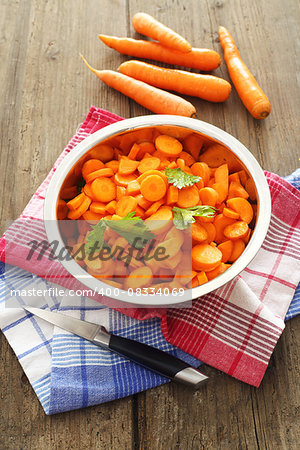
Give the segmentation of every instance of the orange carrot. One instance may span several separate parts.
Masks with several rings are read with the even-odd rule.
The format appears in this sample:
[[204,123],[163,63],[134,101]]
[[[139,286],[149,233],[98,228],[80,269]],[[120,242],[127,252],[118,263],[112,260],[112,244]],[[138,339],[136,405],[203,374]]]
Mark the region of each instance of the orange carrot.
[[95,179],[101,177],[112,177],[114,174],[113,170],[110,168],[104,168],[102,169],[97,170],[94,172],[92,172],[88,174],[86,178],[86,182],[89,183],[93,181]]
[[114,173],[118,172],[119,165],[119,161],[113,160],[110,161],[106,163],[105,162],[105,167],[111,168],[112,169]]
[[232,37],[226,28],[219,26],[219,36],[220,42],[224,51],[224,58],[227,65],[230,77],[244,105],[255,119],[263,119],[267,117],[271,110],[271,106],[267,97],[259,86],[256,80],[248,68],[242,60]]
[[218,144],[213,144],[199,156],[199,161],[204,162],[211,168],[217,168],[222,164],[227,163],[230,172],[236,172],[242,169],[242,167],[238,160],[231,151],[222,145]]
[[80,216],[87,211],[90,205],[91,201],[91,199],[90,198],[85,196],[84,200],[83,201],[78,208],[72,211],[73,210],[70,210],[67,217],[74,220],[77,219],[79,219]]
[[92,158],[98,159],[104,163],[105,163],[113,159],[114,155],[114,151],[113,147],[107,144],[100,144],[91,149],[90,154]]
[[214,224],[216,228],[216,234],[215,241],[218,245],[219,244],[227,240],[229,239],[225,237],[224,232],[225,227],[232,224],[236,222],[236,220],[229,218],[225,216],[221,213],[216,216],[214,220]]
[[206,230],[202,225],[197,222],[196,222],[192,224],[192,240],[198,243],[205,241],[208,237],[208,234]]
[[134,143],[128,155],[128,158],[132,160],[136,160],[137,158],[137,156],[140,151],[141,147],[136,143]]
[[116,199],[119,200],[121,200],[119,199],[126,195],[126,188],[122,186],[116,186]]
[[141,174],[147,171],[148,170],[155,170],[159,168],[161,162],[159,158],[150,156],[151,157],[145,158],[138,164],[138,170]]
[[188,151],[194,158],[197,162],[202,147],[203,145],[203,138],[199,135],[192,133],[184,138],[183,143],[184,149]]
[[144,198],[142,194],[139,194],[137,197],[138,205],[145,210],[147,210],[151,205],[153,203],[149,201]]
[[90,206],[90,211],[99,214],[104,215],[106,214],[105,203],[96,201],[93,201]]
[[232,209],[237,213],[238,213],[241,220],[246,222],[248,224],[250,223],[253,217],[253,209],[250,203],[245,199],[240,197],[235,197],[237,198],[232,198],[227,200],[227,206]]
[[110,214],[115,214],[116,210],[117,201],[113,200],[112,201],[108,203],[105,207],[105,211],[106,211]]
[[173,137],[166,135],[159,135],[155,140],[155,145],[158,151],[162,153],[163,155],[172,157],[176,156],[176,157],[181,153],[182,149],[182,145],[180,141]]
[[153,143],[148,141],[144,141],[139,143],[140,151],[139,155],[140,159],[147,153],[149,154],[153,154],[155,151],[155,147]]
[[167,195],[167,199],[166,204],[170,206],[170,205],[174,205],[178,200],[178,195],[179,191],[177,187],[173,185],[170,185],[168,188]]
[[90,210],[88,210],[82,214],[82,217],[84,220],[93,222],[97,221],[97,222],[104,217],[104,215],[93,212]]
[[156,175],[161,177],[164,181],[166,185],[167,188],[168,186],[168,179],[165,174],[161,172],[158,170],[150,170],[145,172],[137,178],[137,180],[140,184],[147,176],[152,175]]
[[126,289],[133,288],[131,289],[141,288],[149,285],[151,282],[153,274],[150,268],[146,266],[141,267],[134,270],[129,274],[127,278],[125,278],[124,287]]
[[140,194],[140,184],[135,180],[130,182],[129,182],[127,186],[127,195],[131,196],[134,195]]
[[232,181],[229,186],[228,195],[228,199],[231,199],[236,197],[240,197],[246,199],[250,196],[249,195],[247,191],[245,190],[241,184],[234,181]]
[[256,199],[256,191],[255,184],[252,178],[248,178],[245,184],[245,188],[249,195],[249,198],[253,201],[257,200]]
[[145,213],[145,217],[149,217],[155,213],[164,203],[164,199],[161,199],[151,204],[148,209],[146,209]]
[[212,188],[208,187],[206,187],[201,189],[200,188],[199,194],[202,204],[214,207],[216,204],[218,200],[218,195],[217,191]]
[[238,221],[225,227],[223,232],[224,232],[225,237],[232,240],[236,240],[245,237],[247,234],[249,229],[247,223],[243,221]]
[[102,177],[104,178],[97,178],[92,182],[91,187],[92,192],[97,201],[104,202],[110,202],[110,201],[115,199],[116,195],[116,187],[112,180],[110,178],[106,178]]
[[185,151],[181,151],[179,155],[178,154],[179,158],[183,160],[186,166],[190,166],[197,162],[196,161],[194,157]]
[[103,162],[97,159],[91,159],[87,161],[86,161],[83,166],[82,169],[82,175],[85,180],[86,180],[87,176],[88,175],[93,172],[103,168],[104,166]]
[[155,175],[149,175],[142,181],[140,186],[141,192],[141,193],[147,200],[152,201],[157,201],[164,197],[166,193],[167,188],[165,183],[161,176]]
[[158,41],[158,42],[166,47],[182,52],[186,53],[191,51],[192,47],[188,41],[178,34],[154,18],[150,15],[145,13],[139,12],[134,15],[132,19],[132,24],[134,29],[139,33]]
[[129,175],[135,172],[136,169],[139,164],[138,161],[134,161],[130,159],[125,159],[124,157],[120,159],[118,173],[122,175]]
[[172,225],[173,214],[170,208],[168,207],[161,207],[153,214],[145,220],[145,222],[149,230],[156,234],[161,234],[167,231]]
[[193,175],[200,176],[202,179],[204,183],[204,185],[207,185],[208,182],[210,177],[210,173],[211,171],[209,167],[206,163],[202,162],[197,162],[191,166],[191,170],[193,174]]
[[169,64],[192,68],[205,71],[210,71],[215,69],[220,65],[221,61],[220,55],[216,52],[210,49],[194,48],[189,52],[185,54],[165,47],[158,43],[142,40],[137,40],[129,38],[119,38],[114,36],[100,35],[98,36],[104,44],[118,51],[119,53],[145,59],[150,59],[167,63]]
[[216,229],[213,223],[208,223],[202,222],[202,223],[198,221],[199,224],[206,230],[207,234],[207,243],[209,244],[214,241],[216,234]]
[[133,174],[127,175],[123,175],[119,173],[116,173],[114,176],[114,180],[116,185],[124,187],[127,187],[130,182],[136,180],[136,176]]
[[227,240],[218,245],[218,249],[222,252],[222,262],[226,262],[229,260],[233,250],[233,241],[229,240]]
[[232,209],[225,207],[224,207],[222,211],[222,212],[224,215],[224,216],[234,219],[239,219],[240,217],[239,213],[238,213]]
[[198,272],[196,276],[198,283],[198,285],[201,285],[207,282],[208,280],[208,279],[205,272],[203,271],[199,272]]
[[218,266],[221,262],[222,257],[222,253],[219,249],[208,244],[203,243],[195,245],[192,249],[192,264],[193,270],[200,271],[207,271],[212,270]]
[[69,209],[74,211],[75,210],[79,207],[86,197],[87,196],[83,193],[81,193],[67,203],[67,205]]
[[179,190],[178,195],[177,205],[181,208],[186,208],[196,206],[199,202],[199,192],[196,186],[193,186],[189,187],[183,188]]
[[224,264],[222,261],[216,268],[210,271],[207,271],[206,274],[209,281],[215,278],[226,271],[230,266],[230,264]]
[[171,69],[160,67],[140,61],[131,60],[121,64],[118,69],[124,74],[149,84],[158,88],[174,91],[184,95],[194,96],[212,102],[223,102],[228,99],[231,91],[231,85],[225,80],[216,76],[196,73],[175,69]]
[[245,248],[245,244],[242,239],[239,239],[231,242],[233,242],[233,249],[231,254],[228,260],[229,262],[233,262],[236,261],[243,252]]
[[170,114],[191,117],[195,117],[196,113],[195,107],[191,103],[180,97],[149,85],[143,82],[111,70],[97,70],[91,67],[82,56],[83,61],[92,72],[97,75],[99,79],[109,86],[119,91],[125,95],[131,98],[146,108],[155,113],[162,114]]
[[137,205],[137,201],[135,197],[129,196],[124,196],[117,202],[116,209],[116,214],[122,217],[126,216],[129,213],[134,211]]

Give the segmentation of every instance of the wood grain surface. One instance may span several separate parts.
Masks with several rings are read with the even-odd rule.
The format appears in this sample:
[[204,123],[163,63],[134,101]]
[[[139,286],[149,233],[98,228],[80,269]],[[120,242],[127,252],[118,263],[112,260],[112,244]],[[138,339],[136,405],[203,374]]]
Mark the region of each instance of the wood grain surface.
[[[97,37],[99,33],[137,37],[129,20],[136,11],[148,12],[183,35],[195,46],[212,48],[223,54],[217,38],[218,25],[224,25],[232,32],[242,56],[269,97],[272,105],[271,115],[264,121],[256,121],[246,112],[234,89],[226,104],[213,104],[197,99],[190,99],[196,107],[198,118],[225,129],[249,148],[264,168],[283,176],[289,174],[298,166],[300,126],[299,74],[300,70],[299,33],[300,14],[298,0],[160,0],[50,0],[1,0],[0,5],[0,107],[1,172],[0,188],[1,208],[1,232],[5,230],[6,222],[18,216],[84,117],[91,105],[100,106],[125,117],[149,114],[147,110],[102,84],[82,63],[78,53],[84,54],[90,63],[99,68],[115,69],[127,58],[104,46]],[[296,318],[289,321],[276,347],[260,389],[253,388],[209,367],[203,369],[212,376],[207,385],[196,393],[175,384],[168,384],[128,398],[101,405],[50,417],[45,415],[14,354],[3,335],[0,336],[0,450],[111,449],[184,449],[297,449],[300,441],[299,410],[299,351],[300,319]],[[223,62],[215,74],[229,79],[226,67]]]

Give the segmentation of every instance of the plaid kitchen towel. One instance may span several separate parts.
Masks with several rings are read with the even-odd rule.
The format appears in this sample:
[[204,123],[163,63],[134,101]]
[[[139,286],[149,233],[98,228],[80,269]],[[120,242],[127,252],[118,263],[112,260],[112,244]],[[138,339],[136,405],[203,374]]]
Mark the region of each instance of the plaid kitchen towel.
[[[193,308],[175,310],[123,310],[134,318],[130,319],[114,311],[101,308],[101,314],[107,313],[110,318],[109,329],[114,329],[113,323],[118,322],[117,333],[133,333],[135,339],[139,329],[145,327],[148,331],[142,331],[140,340],[160,346],[165,343],[163,336],[171,343],[202,360],[244,381],[257,386],[260,382],[275,344],[283,329],[283,318],[288,308],[299,280],[299,262],[296,257],[299,246],[299,204],[299,192],[274,174],[266,173],[272,195],[273,213],[271,227],[263,247],[255,259],[241,275],[224,287],[194,302]],[[25,370],[33,363],[36,351],[41,353],[46,350],[50,356],[51,376],[51,392],[61,392],[63,396],[53,394],[52,407],[46,392],[49,387],[49,363],[39,364],[39,377],[31,380],[37,392],[42,392],[49,403],[48,408],[51,413],[83,406],[90,403],[88,382],[93,376],[93,364],[86,355],[84,348],[89,344],[81,342],[77,356],[78,369],[82,377],[82,388],[76,397],[71,377],[54,377],[63,368],[56,367],[52,359],[57,339],[55,332],[49,332],[49,324],[44,334],[41,321],[18,311],[19,318],[15,318],[16,311],[11,310],[1,313],[1,326],[14,349],[20,336],[15,329],[30,322],[36,334],[33,347],[28,341],[21,343],[26,347],[20,352],[16,351]],[[64,155],[86,136],[119,118],[102,110],[92,108],[87,118],[56,163],[52,171],[33,197],[21,216],[23,220],[22,229],[17,229],[17,237],[13,243],[6,243],[6,256],[17,265],[32,272],[36,271],[36,267],[28,267],[22,258],[24,238],[29,239],[35,236],[31,229],[24,227],[27,218],[42,218],[42,208],[45,191],[51,176]],[[122,372],[117,372],[118,376],[112,376],[108,368],[107,377],[122,382],[126,379],[126,383],[121,387],[105,386],[105,395],[97,398],[96,403],[120,397],[157,384],[159,380],[151,381],[149,385],[145,385],[145,374],[142,383],[140,376],[121,377]],[[91,308],[100,308],[96,303],[86,299],[81,299],[81,307],[64,302],[66,297],[60,302],[52,297],[47,306],[55,309],[59,303],[67,312],[85,314],[85,302],[91,302]],[[12,281],[22,277],[15,266],[6,270],[10,273]],[[76,370],[73,371],[72,359],[68,368],[74,375],[74,379],[78,379]],[[66,405],[57,406],[56,398],[60,404],[62,398],[69,399]],[[65,346],[67,354],[71,355],[70,342]],[[2,259],[4,259],[4,239],[1,240]],[[70,399],[75,396],[79,403],[74,405]],[[35,282],[48,283],[36,276]],[[4,290],[8,288],[6,273]],[[140,323],[134,319],[148,319]],[[162,340],[154,339],[159,333]],[[132,363],[125,362],[126,367],[130,367]],[[60,358],[67,361],[66,354]],[[100,379],[105,379],[103,370]],[[97,321],[94,313],[92,321]],[[59,343],[58,349],[65,347]],[[69,389],[69,396],[64,390]],[[24,280],[18,282],[20,287]],[[128,384],[129,379],[134,381]]]

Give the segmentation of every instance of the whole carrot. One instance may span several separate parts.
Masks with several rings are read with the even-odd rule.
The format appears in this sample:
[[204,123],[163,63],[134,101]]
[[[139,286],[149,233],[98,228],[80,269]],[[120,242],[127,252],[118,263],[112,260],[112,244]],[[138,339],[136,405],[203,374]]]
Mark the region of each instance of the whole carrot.
[[271,110],[271,106],[267,97],[259,86],[256,80],[248,68],[244,63],[241,58],[238,50],[231,35],[225,27],[219,26],[219,36],[220,42],[224,51],[224,56],[231,79],[243,103],[255,119],[263,119],[267,117]]
[[212,49],[193,48],[189,53],[183,53],[163,46],[159,43],[141,40],[137,40],[130,38],[120,38],[113,36],[99,35],[99,37],[103,43],[123,54],[141,58],[150,59],[167,63],[169,64],[192,68],[205,71],[210,71],[215,69],[220,65],[221,61],[220,55]]
[[145,13],[139,12],[134,15],[132,19],[132,24],[135,30],[139,33],[158,41],[163,45],[169,48],[182,52],[186,53],[191,51],[192,47],[188,41],[187,41],[181,36],[154,18],[150,15]]
[[111,70],[97,70],[90,66],[81,54],[82,59],[90,70],[97,75],[99,79],[109,86],[119,91],[125,95],[131,98],[146,108],[155,113],[162,114],[170,114],[193,117],[197,114],[195,108],[192,104],[180,97],[175,95],[151,86],[143,82]]
[[231,85],[224,79],[209,75],[198,74],[180,70],[170,69],[160,67],[139,61],[131,60],[125,62],[120,65],[119,70],[124,74],[142,81],[154,86],[164,89],[178,92],[185,95],[195,96],[213,102],[223,102],[228,98],[231,90]]

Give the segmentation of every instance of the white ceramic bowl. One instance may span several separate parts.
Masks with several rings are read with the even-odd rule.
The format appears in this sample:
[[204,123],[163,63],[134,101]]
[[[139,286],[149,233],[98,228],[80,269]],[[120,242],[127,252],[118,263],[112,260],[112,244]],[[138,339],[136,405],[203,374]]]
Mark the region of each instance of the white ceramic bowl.
[[[271,202],[269,188],[260,165],[246,147],[234,137],[222,130],[208,123],[195,119],[169,115],[149,115],[124,120],[105,127],[85,139],[65,157],[54,174],[47,190],[44,207],[44,216],[46,231],[49,241],[57,240],[59,244],[57,252],[65,246],[60,234],[56,213],[60,190],[67,176],[79,160],[96,145],[107,139],[122,133],[148,127],[166,126],[183,128],[203,135],[215,142],[222,144],[229,148],[240,161],[254,181],[256,187],[258,208],[255,228],[251,238],[243,253],[229,269],[214,279],[198,287],[185,290],[183,296],[166,295],[162,296],[144,295],[129,295],[127,291],[121,289],[116,296],[114,288],[111,292],[111,297],[118,301],[137,305],[150,306],[169,306],[183,303],[206,294],[222,286],[238,275],[252,260],[260,248],[267,233],[271,215]],[[96,278],[90,275],[73,260],[61,262],[69,273],[81,281],[85,286],[98,292],[102,289],[106,290],[109,286]]]

